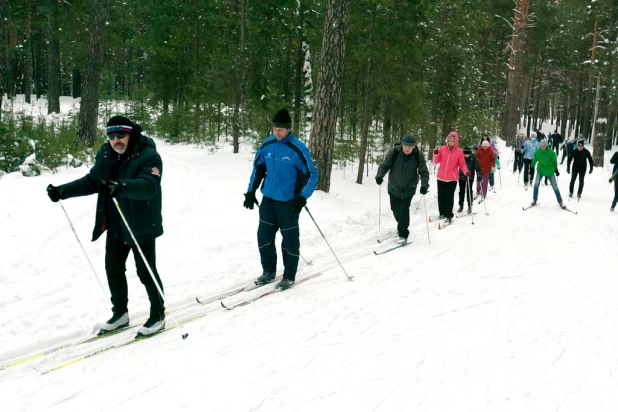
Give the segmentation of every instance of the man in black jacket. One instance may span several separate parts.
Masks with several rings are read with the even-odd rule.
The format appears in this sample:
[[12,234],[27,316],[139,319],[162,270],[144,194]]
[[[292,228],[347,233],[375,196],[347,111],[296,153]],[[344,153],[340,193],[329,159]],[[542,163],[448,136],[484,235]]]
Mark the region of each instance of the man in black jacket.
[[552,134],[552,148],[556,153],[558,156],[559,152],[559,147],[563,140],[562,136],[559,134],[557,130],[555,130]]
[[580,139],[577,143],[577,149],[571,152],[568,158],[567,165],[567,173],[570,173],[571,162],[573,161],[573,172],[570,183],[569,197],[572,197],[576,178],[579,176],[579,184],[577,196],[579,202],[584,185],[584,180],[587,167],[586,160],[588,160],[590,167],[589,173],[593,173],[593,161],[590,152],[584,147],[585,139]]
[[125,217],[162,291],[163,287],[156,268],[155,239],[163,234],[161,209],[162,205],[161,185],[162,167],[162,160],[152,139],[141,134],[141,127],[122,116],[115,116],[109,119],[106,130],[108,141],[97,151],[95,163],[87,175],[79,179],[57,187],[50,184],[47,188],[48,195],[53,202],[74,197],[85,196],[98,193],[95,225],[92,240],[96,240],[107,230],[105,266],[111,297],[113,315],[101,329],[100,335],[128,325],[128,292],[126,276],[126,260],[130,251],[133,251],[138,277],[146,289],[150,302],[150,318],[139,330],[139,334],[148,335],[165,328],[165,313],[164,302],[137,248],[112,199],[116,198]]
[[398,224],[397,227],[399,239],[399,243],[406,243],[409,235],[409,208],[417,187],[420,174],[421,180],[420,194],[426,195],[429,184],[429,172],[423,155],[416,146],[417,142],[412,133],[403,137],[402,143],[394,146],[387,154],[379,168],[375,178],[378,185],[382,184],[385,174],[390,171],[389,175],[388,190],[390,201],[391,209]]

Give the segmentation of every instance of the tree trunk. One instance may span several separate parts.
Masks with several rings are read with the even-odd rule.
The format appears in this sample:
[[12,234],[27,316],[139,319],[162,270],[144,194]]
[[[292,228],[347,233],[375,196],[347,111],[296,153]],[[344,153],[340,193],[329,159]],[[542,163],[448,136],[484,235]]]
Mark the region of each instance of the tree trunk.
[[238,52],[236,62],[237,62],[236,69],[236,84],[235,101],[233,111],[233,153],[239,153],[240,120],[240,107],[244,91],[245,61],[244,63],[245,45],[245,22],[246,0],[240,0],[240,35]]
[[311,135],[310,147],[314,157],[319,175],[317,189],[329,192],[332,166],[332,158],[336,131],[337,117],[341,94],[342,81],[344,69],[346,44],[349,31],[349,18],[351,7],[351,0],[328,0],[328,4],[324,26],[322,49],[320,63],[320,71],[318,77]]
[[523,90],[525,51],[526,28],[528,20],[528,16],[529,0],[516,0],[516,6],[513,21],[513,36],[511,46],[511,51],[509,61],[509,68],[506,98],[502,120],[502,135],[505,140],[513,142],[516,136],[518,122],[521,115],[521,106],[523,102]]
[[[0,0],[0,104],[1,104],[3,96],[6,90],[6,79],[8,63],[7,55],[6,50],[6,40],[5,36],[6,28],[6,0]],[[1,119],[1,110],[0,112],[0,121]]]
[[72,91],[72,96],[73,98],[77,98],[81,97],[81,84],[82,86],[81,72],[79,69],[75,68],[74,70],[73,68],[72,79],[72,84],[73,82]]
[[111,0],[98,0],[92,5],[89,29],[90,34],[86,60],[88,63],[85,68],[83,83],[83,95],[81,99],[79,118],[78,123],[77,142],[85,142],[90,148],[94,145],[97,129],[99,98],[100,85],[106,35],[106,22],[110,6]]
[[591,114],[593,91],[595,59],[596,57],[596,51],[598,39],[598,23],[599,19],[598,16],[595,18],[594,29],[591,62],[588,72],[588,76],[586,84],[587,90],[583,111],[582,126],[582,133],[586,139],[590,140],[592,139],[591,126]]
[[24,63],[24,75],[23,73],[24,82],[23,86],[26,103],[31,103],[32,79],[32,38],[31,34],[32,18],[32,0],[27,0],[25,3],[26,9],[25,34]]
[[48,49],[48,86],[47,90],[48,108],[48,114],[60,112],[60,54],[58,18],[58,0],[48,0],[49,7],[48,14],[48,40],[49,44]]
[[365,165],[365,158],[367,155],[367,144],[370,124],[372,123],[371,102],[370,91],[371,57],[367,58],[367,69],[365,83],[365,95],[363,115],[363,122],[359,156],[359,164],[356,183],[361,185],[363,181],[363,173]]

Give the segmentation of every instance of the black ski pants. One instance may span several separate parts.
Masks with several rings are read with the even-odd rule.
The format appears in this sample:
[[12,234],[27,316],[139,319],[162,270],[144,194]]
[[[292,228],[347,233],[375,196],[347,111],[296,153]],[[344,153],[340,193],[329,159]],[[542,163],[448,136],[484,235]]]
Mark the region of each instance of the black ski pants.
[[472,185],[468,184],[467,180],[460,180],[459,183],[459,206],[463,207],[464,202],[464,198],[467,198],[467,201],[468,207],[471,207],[471,202],[473,198],[472,195]]
[[391,209],[395,218],[397,222],[397,227],[398,235],[403,238],[407,239],[409,235],[410,211],[410,206],[412,201],[412,197],[400,198],[394,196],[389,193]]
[[578,192],[577,190],[578,197],[581,196],[583,189],[584,185],[584,181],[587,169],[588,168],[580,168],[576,169],[572,169],[571,172],[571,177],[569,189],[569,193],[572,194],[573,192],[576,178],[579,176],[579,183]]
[[513,171],[515,173],[517,171],[521,172],[523,165],[523,153],[522,153],[515,151],[515,155],[514,153],[515,158],[514,162]]
[[282,241],[281,245],[284,268],[284,273],[283,278],[291,280],[295,280],[299,259],[300,240],[299,223],[299,214],[293,213],[289,202],[276,201],[270,198],[264,197],[263,198],[259,208],[259,214],[260,220],[257,235],[262,267],[264,272],[276,273],[277,257],[275,242],[276,233],[280,230],[282,237]]
[[529,181],[531,185],[534,180],[534,170],[535,169],[531,168],[531,163],[532,159],[525,159],[524,157],[523,161],[524,165],[524,184],[528,184]]
[[452,181],[446,182],[438,179],[437,187],[438,192],[438,196],[439,214],[447,218],[452,219],[454,216],[453,212],[454,198],[454,194],[457,187],[457,181]]
[[[128,291],[126,275],[126,261],[130,251],[133,251],[137,274],[141,282],[145,287],[150,301],[150,311],[151,315],[161,315],[165,313],[164,301],[161,297],[153,280],[140,254],[136,247],[132,247],[118,240],[113,233],[108,231],[106,241],[105,267],[110,290],[114,313],[121,314],[128,311]],[[155,239],[140,243],[139,245],[162,291],[163,291],[163,286],[156,268],[156,262]]]
[[612,207],[615,207],[618,202],[618,179],[617,179],[615,180],[614,181],[614,185],[615,195],[612,203]]

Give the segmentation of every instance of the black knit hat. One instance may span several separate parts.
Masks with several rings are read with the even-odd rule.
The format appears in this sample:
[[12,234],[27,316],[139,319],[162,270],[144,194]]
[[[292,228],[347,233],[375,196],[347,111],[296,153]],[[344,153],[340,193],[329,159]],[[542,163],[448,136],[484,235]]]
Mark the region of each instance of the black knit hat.
[[283,108],[277,112],[274,117],[272,121],[274,127],[284,128],[287,129],[291,129],[292,127],[292,121],[289,113],[287,109]]
[[402,140],[402,145],[409,146],[414,146],[418,143],[417,142],[415,138],[412,134],[408,134],[404,136]]
[[108,135],[116,133],[126,133],[133,134],[135,126],[135,124],[126,117],[117,115],[110,118],[107,123],[106,134]]
[[470,154],[472,153],[472,149],[470,147],[466,147],[465,149],[464,147],[464,154]]

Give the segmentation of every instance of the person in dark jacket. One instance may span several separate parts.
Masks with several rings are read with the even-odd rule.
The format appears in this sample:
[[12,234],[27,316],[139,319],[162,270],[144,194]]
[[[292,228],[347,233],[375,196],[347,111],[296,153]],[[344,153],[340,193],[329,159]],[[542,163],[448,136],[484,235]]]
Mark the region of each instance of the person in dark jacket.
[[[563,148],[563,153],[560,164],[562,165],[564,161],[564,159],[571,155],[575,146],[575,140],[572,136],[568,141],[564,143]],[[580,135],[580,140],[585,138],[582,136],[584,135]]]
[[555,130],[552,135],[552,149],[556,152],[557,156],[559,152],[559,147],[563,140],[562,136],[559,134],[557,130]]
[[378,185],[382,185],[385,174],[389,172],[388,191],[391,209],[396,220],[399,239],[399,243],[406,243],[409,235],[409,226],[410,218],[409,211],[411,202],[417,188],[420,176],[421,183],[420,194],[425,195],[429,186],[429,173],[424,156],[418,149],[415,137],[411,134],[407,134],[402,138],[402,143],[394,146],[387,154],[378,169],[375,179]]
[[524,147],[524,143],[526,139],[526,136],[524,132],[518,134],[513,145],[513,148],[515,157],[513,167],[513,174],[517,172],[521,173],[523,166]]
[[112,199],[116,199],[144,256],[154,275],[161,291],[163,286],[156,268],[155,239],[163,234],[161,180],[163,166],[154,141],[141,133],[141,127],[123,116],[115,116],[109,119],[106,130],[108,141],[97,152],[94,166],[87,175],[77,180],[57,187],[50,184],[47,188],[48,195],[53,202],[65,199],[98,193],[95,224],[92,241],[96,240],[107,230],[105,266],[111,297],[113,315],[101,329],[100,334],[128,325],[128,293],[126,275],[126,262],[129,252],[133,251],[138,277],[146,289],[150,302],[150,317],[140,329],[139,334],[148,335],[165,328],[165,314],[164,301],[137,248]]
[[579,185],[577,194],[578,200],[580,200],[584,185],[584,180],[587,168],[586,161],[587,160],[590,166],[589,174],[593,172],[593,160],[591,154],[584,146],[585,142],[584,138],[577,141],[577,149],[575,150],[569,155],[567,163],[567,173],[570,173],[571,163],[573,160],[573,172],[570,183],[569,197],[572,197],[576,178],[579,176]]
[[610,180],[610,184],[613,180],[614,184],[614,187],[615,193],[610,210],[613,211],[615,207],[618,202],[618,178],[616,177],[616,173],[618,173],[618,151],[613,154],[613,155],[610,161],[611,164],[614,164],[613,171],[613,179],[611,179]]
[[467,197],[467,213],[472,213],[471,204],[473,199],[472,190],[472,185],[474,181],[475,172],[479,179],[482,174],[478,160],[469,146],[464,149],[464,155],[467,168],[472,175],[468,178],[460,169],[459,174],[459,208],[457,213],[461,213],[463,210],[464,198]]
[[282,279],[275,288],[284,290],[290,288],[295,282],[300,252],[299,215],[315,189],[318,181],[318,174],[309,151],[303,142],[296,138],[291,131],[292,123],[288,110],[283,108],[273,117],[273,135],[266,138],[257,151],[253,163],[253,168],[243,206],[251,210],[257,202],[255,194],[261,183],[262,202],[259,206],[259,225],[257,235],[263,273],[254,282],[260,285],[274,281],[276,274],[277,258],[275,240],[277,231],[281,230],[283,262],[285,269]]

